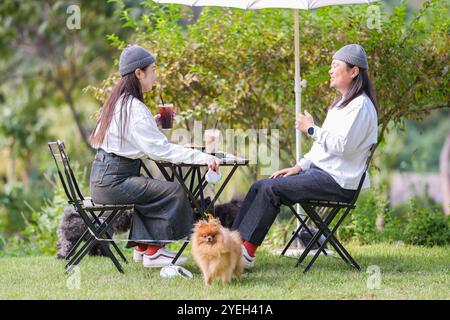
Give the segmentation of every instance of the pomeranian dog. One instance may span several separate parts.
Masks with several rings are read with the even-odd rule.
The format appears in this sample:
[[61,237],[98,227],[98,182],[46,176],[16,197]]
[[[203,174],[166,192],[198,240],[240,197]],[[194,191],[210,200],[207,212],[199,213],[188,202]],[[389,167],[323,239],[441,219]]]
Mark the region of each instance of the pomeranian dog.
[[223,284],[229,284],[233,274],[239,282],[240,281],[243,269],[241,261],[242,254],[241,247],[241,239],[240,234],[236,231],[231,231],[221,225],[219,219],[210,217],[208,221],[202,220],[196,223],[191,239],[192,245],[192,253],[203,274],[205,285],[209,285],[214,278],[220,278]]

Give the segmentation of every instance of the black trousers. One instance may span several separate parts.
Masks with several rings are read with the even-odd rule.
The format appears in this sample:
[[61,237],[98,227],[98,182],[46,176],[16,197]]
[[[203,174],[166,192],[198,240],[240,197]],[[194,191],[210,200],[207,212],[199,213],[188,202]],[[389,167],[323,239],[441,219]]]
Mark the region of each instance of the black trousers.
[[317,200],[344,201],[348,202],[352,200],[356,190],[343,189],[329,174],[313,164],[310,169],[303,171],[296,175],[256,181],[251,187],[246,197],[239,213],[234,222],[232,229],[240,232],[242,239],[251,243],[258,245],[262,243],[277,215],[282,204],[287,205],[291,205],[302,200],[312,199]]

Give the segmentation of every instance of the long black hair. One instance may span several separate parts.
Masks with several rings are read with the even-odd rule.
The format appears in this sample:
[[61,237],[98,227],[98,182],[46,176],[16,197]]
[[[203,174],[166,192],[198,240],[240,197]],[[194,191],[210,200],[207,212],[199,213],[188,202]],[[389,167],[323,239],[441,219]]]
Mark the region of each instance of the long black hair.
[[[140,83],[134,72],[122,76],[120,80],[114,87],[109,97],[103,106],[102,111],[98,120],[95,128],[90,137],[90,140],[92,147],[97,148],[101,146],[105,137],[106,133],[114,114],[117,101],[123,95],[120,105],[120,119],[119,117],[120,136],[121,144],[126,131],[128,119],[127,104],[135,98],[144,103],[143,91]],[[142,70],[144,71],[149,67],[147,66]]]
[[[358,66],[359,72],[357,76],[353,78],[352,83],[351,83],[343,102],[340,105],[340,107],[344,107],[348,105],[352,100],[363,93],[366,93],[372,102],[377,112],[379,111],[378,105],[376,100],[375,93],[372,82],[369,77],[368,69],[362,68]],[[331,104],[330,109],[337,105],[337,104],[343,97],[339,97]],[[350,64],[346,62],[347,68],[352,69],[355,65]]]

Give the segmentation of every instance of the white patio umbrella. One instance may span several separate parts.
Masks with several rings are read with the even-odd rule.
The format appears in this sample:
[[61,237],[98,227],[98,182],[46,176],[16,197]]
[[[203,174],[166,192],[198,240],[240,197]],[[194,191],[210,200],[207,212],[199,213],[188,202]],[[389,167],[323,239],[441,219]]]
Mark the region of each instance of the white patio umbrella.
[[[162,3],[181,4],[191,6],[208,6],[231,7],[243,9],[247,10],[252,9],[277,8],[287,8],[294,9],[294,29],[295,65],[295,82],[294,86],[295,92],[295,107],[296,117],[301,114],[301,92],[302,90],[300,72],[300,53],[299,30],[299,19],[298,10],[308,10],[331,5],[360,4],[366,4],[378,1],[379,0],[152,0],[158,3]],[[296,129],[296,159],[297,163],[302,158],[301,143],[301,132]]]

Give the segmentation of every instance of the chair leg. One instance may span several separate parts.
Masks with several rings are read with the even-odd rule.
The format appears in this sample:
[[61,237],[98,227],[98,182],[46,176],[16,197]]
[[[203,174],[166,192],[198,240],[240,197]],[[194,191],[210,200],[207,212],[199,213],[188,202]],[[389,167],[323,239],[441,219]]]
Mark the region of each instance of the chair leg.
[[[117,252],[121,258],[125,263],[129,263],[128,262],[126,258],[121,251],[114,241],[112,241],[111,244]],[[94,212],[90,211],[89,211],[95,220],[100,226],[101,224],[101,223],[99,219],[101,216],[102,215],[96,216]],[[106,231],[105,233],[106,235],[108,240],[112,240],[112,236],[109,231]],[[117,218],[118,217],[122,214],[123,214],[125,210],[123,209],[116,214]],[[118,219],[115,217],[114,216],[109,224],[112,224],[115,219]]]
[[[356,269],[360,269],[358,265],[345,248],[335,237],[334,235],[333,235],[335,231],[329,231],[329,230],[323,233],[326,235],[327,242],[330,242],[339,254],[344,261],[349,265],[358,268]],[[337,246],[339,249],[338,251],[336,248]]]
[[317,259],[318,255],[319,252],[316,252],[316,253],[311,260],[304,270],[303,273],[306,273],[311,267],[315,261]]
[[[305,205],[305,210],[310,216],[313,221],[316,225],[319,230],[317,234],[316,241],[323,233],[324,235],[324,230],[330,230],[326,227],[334,220],[339,211],[339,208],[334,208],[331,212],[326,218],[324,222],[316,212],[315,212],[313,208]],[[341,247],[340,243],[336,242],[334,238],[330,239],[330,243],[338,254],[346,263],[350,263],[346,256],[341,252]]]
[[[314,235],[311,230],[310,230],[306,224],[308,217],[304,218],[306,219],[304,221],[292,206],[288,206],[301,225],[300,225],[298,230],[296,234],[292,237],[290,242],[289,245],[290,246],[292,242],[300,231],[302,227],[306,229],[306,230],[313,239]],[[325,250],[326,249],[322,249],[318,251],[321,251],[324,255],[328,255]]]
[[189,243],[189,241],[186,241],[182,246],[180,250],[179,250],[174,258],[171,263],[171,264],[175,264],[178,259],[181,255]]
[[296,267],[298,267],[304,260],[308,254],[311,250],[313,245],[317,242],[321,234],[320,229],[319,230],[313,237],[309,243],[304,250],[302,254],[299,258],[295,266]]
[[123,269],[118,261],[112,253],[107,244],[103,243],[102,242],[95,239],[93,239],[89,244],[75,259],[72,263],[66,266],[66,272],[70,272],[73,268],[75,266],[79,264],[84,257],[92,248],[96,243],[100,244],[107,254],[107,255],[112,261],[120,273],[124,273]]
[[[122,212],[118,210],[113,210],[110,215],[99,227],[96,231],[97,231],[96,238],[100,238],[104,236],[108,239],[106,240],[111,240],[111,244],[115,244],[111,237],[107,233],[107,231],[109,227],[118,217],[118,213]],[[109,246],[110,243],[106,241],[99,241],[97,240],[102,247],[110,258],[118,270],[119,272],[124,273],[124,272],[119,262],[114,255],[111,250]],[[120,251],[117,246],[116,245],[116,249]],[[95,230],[94,233],[96,233]]]
[[86,242],[83,246],[77,253],[77,254],[73,256],[71,260],[66,264],[66,272],[67,272],[71,271],[74,266],[78,264],[91,249],[94,245],[96,241],[92,236],[89,241],[86,241]]
[[350,254],[345,248],[336,238],[334,234],[337,230],[345,218],[348,214],[350,210],[348,208],[340,218],[337,223],[327,237],[328,238],[332,241],[333,241],[339,246],[342,251],[343,254],[347,257],[348,261],[346,261],[348,264],[352,266],[359,271],[361,271],[360,267]]
[[[313,245],[318,242],[319,239],[323,232],[322,229],[321,219],[319,215],[315,212],[313,208],[305,205],[304,209],[311,219],[316,225],[319,230],[318,231],[311,240],[307,247],[305,249],[303,253],[299,258],[295,266],[297,266],[303,262],[307,255],[311,250]],[[325,224],[330,224],[339,211],[339,209],[335,207],[326,218]],[[345,257],[340,251],[340,250],[334,243],[330,242],[330,243],[344,261],[348,261]],[[320,253],[320,250],[316,251]]]
[[[116,251],[120,257],[123,261],[124,263],[128,263],[128,262],[126,258],[123,254],[122,252],[117,245],[113,240],[112,237],[109,232],[105,231],[103,235],[101,235],[105,237],[105,240],[110,240],[112,241],[108,241],[108,245],[114,246],[113,247]],[[105,252],[106,255],[109,255],[107,254],[109,253]],[[104,241],[100,241],[101,243]]]
[[[339,212],[341,208],[333,208],[330,213],[326,216],[325,220],[323,221],[322,220],[319,215],[315,212],[313,208],[309,208],[314,212],[310,213],[313,214],[319,223],[323,222],[324,223],[323,224],[326,228],[327,231],[329,229],[325,226],[328,226],[332,222]],[[340,249],[343,246],[339,243],[337,243],[336,244],[334,236],[330,239],[330,243],[336,251],[341,258],[347,263],[349,263],[348,259],[346,258],[345,254],[342,253]],[[329,234],[325,234],[325,232],[321,232],[326,236]]]
[[[352,267],[353,267],[358,271],[360,271],[360,267],[359,266],[347,252],[348,256],[347,258],[351,259],[352,262],[346,261],[344,261]],[[303,272],[306,273],[311,267],[317,258],[319,254],[319,250],[313,257],[309,263],[306,267]],[[326,238],[326,239],[321,246],[322,247],[334,237],[333,234],[334,233],[336,229],[334,228],[329,234]]]
[[66,268],[67,268],[77,259],[80,254],[86,250],[86,247],[90,245],[91,241],[93,241],[94,238],[91,233],[89,236],[85,241],[85,242],[81,248],[76,252],[75,252],[68,262],[67,261]]
[[[313,257],[304,270],[303,273],[306,273],[311,267],[317,258],[319,254],[319,251],[317,251]],[[328,236],[327,236],[325,240],[320,246],[322,249],[330,239],[330,238],[332,235],[331,231]],[[321,230],[318,232],[319,233]]]
[[125,256],[121,250],[120,249],[115,242],[112,242],[111,244],[114,248],[118,254],[121,258],[124,263],[128,264],[128,262]]
[[[69,269],[74,265],[78,264],[81,260],[93,246],[94,244],[98,242],[107,255],[112,261],[120,273],[124,273],[122,268],[120,264],[111,251],[108,244],[105,243],[105,241],[99,241],[109,226],[117,217],[117,213],[120,210],[113,210],[109,216],[105,220],[97,229],[95,225],[87,215],[83,209],[84,208],[78,208],[78,210],[85,223],[90,230],[92,234],[87,243],[83,246],[84,250],[71,261],[68,265]],[[91,215],[96,216],[92,211],[88,211]],[[94,237],[97,238],[94,241]]]
[[300,225],[293,234],[290,240],[289,240],[287,244],[283,250],[281,254],[281,256],[285,256],[284,255],[291,245],[292,243],[296,238],[302,227],[301,225]]
[[75,253],[80,244],[84,241],[84,239],[89,233],[89,231],[87,229],[83,234],[78,240],[74,246],[70,249],[69,253],[65,256],[65,260],[69,260],[71,256]]
[[[71,250],[66,258],[67,259],[74,254],[75,254],[69,261],[66,265],[66,269],[70,267],[77,259],[77,258],[86,248],[90,243],[94,237],[90,231],[91,226],[93,226],[91,219],[89,217],[82,208],[75,206],[75,209],[83,220],[87,228],[82,237],[80,237],[80,238],[76,244]],[[84,244],[83,244],[82,248],[75,253],[76,248],[80,245],[84,238],[84,237],[89,234],[89,237],[86,239]],[[103,211],[102,211],[99,216],[105,212]]]
[[108,246],[108,245],[101,241],[98,241],[94,236],[90,235],[90,236],[86,241],[82,248],[78,251],[66,265],[66,269],[68,273],[75,265],[76,265],[80,263],[80,262],[96,243],[99,243],[102,247],[103,250],[106,255],[107,256],[112,260],[119,272],[124,273],[123,270],[115,257],[112,253]]
[[[313,221],[317,222],[317,226],[320,230],[319,232],[325,234],[326,238],[322,246],[329,242],[335,249],[344,261],[349,265],[360,271],[360,267],[343,246],[335,237],[334,234],[348,213],[350,209],[347,209],[343,214],[334,227],[331,231],[327,225],[332,222],[330,221],[327,223],[323,222],[317,214],[312,208],[308,208],[309,212],[313,218]],[[308,265],[303,272],[307,272],[317,258],[318,254],[316,254]],[[331,220],[335,218],[333,216]]]
[[119,262],[110,249],[108,244],[103,242],[104,241],[99,241],[101,246],[103,247],[109,257],[120,273],[124,273],[124,272]]
[[[78,247],[83,241],[85,237],[89,234],[89,231],[88,228],[78,240],[76,244],[71,248],[69,252],[65,257],[66,261],[67,260],[76,252],[76,250]],[[104,211],[101,211],[97,217],[98,218],[100,218],[104,213]]]
[[[334,235],[333,235],[336,230],[335,227],[329,234],[326,238],[323,245],[325,244],[334,238],[336,242],[340,245],[344,255],[346,256],[348,260],[343,259],[349,266],[354,268],[358,271],[361,271],[361,268],[343,246],[335,239]],[[304,272],[307,272],[312,265],[314,261],[317,257],[317,253],[313,258],[308,266],[306,267]]]
[[294,215],[300,223],[300,225],[296,230],[296,231],[292,233],[292,235],[290,239],[284,248],[281,254],[281,256],[285,256],[284,255],[291,245],[294,240],[296,239],[298,234],[301,230],[304,224],[306,225],[306,221],[308,220],[307,216],[306,219],[304,221],[301,219],[299,219],[299,216],[295,210],[295,209],[292,208],[292,206],[287,206],[290,208]]

